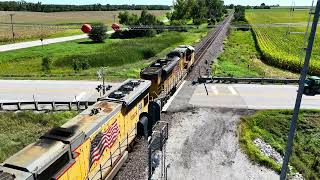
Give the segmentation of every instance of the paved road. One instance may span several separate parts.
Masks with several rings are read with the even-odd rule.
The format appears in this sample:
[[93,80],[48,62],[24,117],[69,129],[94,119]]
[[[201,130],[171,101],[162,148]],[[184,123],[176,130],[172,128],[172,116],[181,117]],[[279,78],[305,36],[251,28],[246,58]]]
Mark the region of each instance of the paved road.
[[[20,49],[32,47],[39,46],[43,45],[42,44],[40,40],[34,40],[36,41],[31,41],[18,43],[3,45],[0,46],[0,52],[10,51]],[[77,35],[65,37],[55,38],[49,39],[45,39],[43,40],[43,44],[46,45],[50,44],[63,42],[70,41],[87,38],[88,36],[87,34],[83,34],[81,35]],[[115,31],[108,31],[107,34],[111,34]]]
[[[190,104],[199,106],[212,107],[238,108],[245,109],[293,109],[294,107],[298,86],[288,85],[251,85],[239,84],[229,85],[209,84],[207,85],[208,95],[203,84],[197,86],[194,93],[189,102]],[[301,107],[305,109],[320,109],[320,96],[304,96]]]
[[[196,106],[199,107],[227,108],[242,109],[293,109],[297,92],[298,87],[293,85],[266,85],[244,84],[206,84],[208,95],[207,94],[204,84],[193,86],[189,83],[185,83],[184,87],[180,90],[182,91],[174,100],[189,106],[192,107]],[[320,96],[303,96],[302,104],[301,107],[305,109],[320,109]],[[174,104],[169,106],[168,111],[173,110],[178,110],[180,106],[174,105],[178,103],[172,103]]]
[[[33,94],[36,101],[75,101],[75,99],[84,101],[87,100],[96,100],[99,95],[95,89],[101,82],[95,81],[60,81],[38,80],[0,80],[0,102],[5,102],[28,101],[33,101]],[[113,86],[112,91],[120,83],[107,83]]]

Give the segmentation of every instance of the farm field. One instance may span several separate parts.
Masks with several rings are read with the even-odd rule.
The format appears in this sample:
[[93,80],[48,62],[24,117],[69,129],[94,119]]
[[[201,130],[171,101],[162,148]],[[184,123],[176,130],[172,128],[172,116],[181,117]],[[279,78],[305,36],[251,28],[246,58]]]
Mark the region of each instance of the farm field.
[[[1,53],[0,60],[0,77],[7,79],[97,79],[96,71],[102,66],[106,67],[106,79],[113,81],[121,80],[132,77],[132,78],[139,77],[139,71],[150,63],[149,58],[155,56],[162,57],[173,48],[182,44],[194,44],[207,34],[209,29],[204,28],[190,30],[187,32],[166,32],[151,38],[147,37],[143,38],[119,40],[120,39],[107,39],[105,43],[92,44],[90,40],[86,39],[69,42],[48,45],[43,47],[35,47],[7,52]],[[82,62],[88,62],[89,67],[84,70],[75,73],[72,65],[74,60]],[[52,61],[52,67],[49,73],[42,71],[41,63],[43,57],[49,57]]]
[[[80,12],[82,11],[64,12],[43,13],[39,12],[12,12],[0,11],[0,44],[4,44],[12,41],[12,36],[11,29],[10,18],[9,14],[14,13],[13,20],[15,24],[14,27],[15,35],[18,41],[28,40],[35,39],[40,39],[40,37],[48,38],[65,36],[78,34],[82,33],[80,29],[81,25],[85,23],[96,23],[100,22],[110,26],[113,22],[114,14],[116,17],[116,22],[118,22],[118,15],[120,11],[88,11]],[[167,11],[163,10],[153,10],[149,12],[155,15],[162,20],[164,16]],[[131,10],[128,12],[140,15],[141,11],[137,10]]]
[[[278,172],[280,172],[280,165],[273,160],[263,155],[253,142],[254,139],[259,138],[269,144],[278,152],[283,156],[284,154],[291,119],[293,111],[289,110],[266,110],[264,111],[259,111],[249,116],[243,117],[239,126],[241,147],[245,150],[250,159],[264,165],[272,168]],[[307,111],[300,111],[295,138],[295,142],[293,144],[293,152],[290,161],[290,165],[293,166],[294,170],[302,174],[305,179],[320,179],[320,160],[319,156],[320,148],[320,123],[319,119],[320,115],[320,111],[315,111],[309,110]]]
[[[303,63],[300,63],[301,57],[305,57],[300,55],[304,46],[304,34],[290,34],[287,32],[305,32],[308,18],[308,10],[304,9],[298,9],[292,12],[292,16],[290,16],[289,9],[271,9],[269,10],[246,10],[246,18],[250,24],[253,24],[253,29],[257,42],[257,44],[262,54],[264,62],[277,67],[295,72],[299,72],[300,68]],[[320,75],[320,53],[319,34],[320,30],[318,29],[310,66],[309,74],[316,75]],[[276,24],[279,23],[285,25],[284,27],[262,27],[254,26],[256,24],[265,24],[267,25]],[[290,27],[288,23],[293,23]]]
[[46,113],[42,113],[38,114],[29,111],[21,112],[17,113],[13,112],[0,112],[0,130],[1,128],[0,137],[1,138],[0,145],[0,162],[2,162],[6,159],[20,150],[24,147],[33,142],[48,130],[51,128],[62,125],[68,120],[75,116],[78,112],[68,112]]
[[260,53],[256,50],[254,38],[251,31],[232,30],[227,38],[224,43],[224,52],[215,60],[213,66],[212,64],[213,75],[223,77],[270,77],[275,78],[279,77],[286,78],[298,78],[298,75],[272,66],[267,65],[261,61],[261,57]]

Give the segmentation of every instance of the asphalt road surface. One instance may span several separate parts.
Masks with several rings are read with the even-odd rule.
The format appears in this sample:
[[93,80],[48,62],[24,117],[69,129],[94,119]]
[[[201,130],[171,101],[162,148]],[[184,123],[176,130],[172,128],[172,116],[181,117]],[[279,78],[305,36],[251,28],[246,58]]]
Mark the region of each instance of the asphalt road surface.
[[[97,99],[100,95],[95,89],[101,82],[95,81],[62,81],[40,80],[0,80],[0,102],[33,101],[33,96],[36,101],[84,101],[88,100],[93,101]],[[120,83],[106,83],[114,86],[111,90],[115,88]]]
[[[3,45],[0,46],[0,52],[10,51],[20,49],[32,47],[39,46],[41,46],[42,44],[40,40],[36,40],[34,41],[22,42],[18,43]],[[81,39],[88,38],[88,35],[86,34],[82,34],[80,35],[76,35],[72,36],[55,38],[49,39],[44,39],[43,41],[43,45],[45,45],[56,43],[71,41]],[[107,34],[110,34],[114,32],[115,31],[108,31]]]
[[[199,107],[225,108],[238,109],[255,109],[253,110],[262,109],[293,109],[294,107],[298,86],[292,85],[268,85],[246,84],[201,84],[194,86],[189,83],[185,83],[181,91],[180,95],[175,98],[175,101],[179,101],[187,106],[194,107],[194,106]],[[320,109],[320,96],[307,96],[303,95],[301,108],[306,109]],[[179,109],[179,105],[175,104],[169,106],[168,111]]]

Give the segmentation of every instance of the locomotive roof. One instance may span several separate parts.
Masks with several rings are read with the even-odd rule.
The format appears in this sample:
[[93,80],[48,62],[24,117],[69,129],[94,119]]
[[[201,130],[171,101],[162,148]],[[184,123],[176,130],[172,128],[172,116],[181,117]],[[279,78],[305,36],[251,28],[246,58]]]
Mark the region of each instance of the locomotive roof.
[[[83,132],[86,136],[90,136],[91,135],[100,127],[110,119],[117,113],[121,110],[122,105],[121,103],[113,102],[102,101],[95,103],[95,104],[78,115],[60,127],[68,129],[75,129],[77,133],[78,132]],[[91,111],[94,109],[101,109],[97,115],[91,115]],[[75,132],[74,136],[78,135]],[[71,140],[74,137],[70,137]]]
[[171,72],[178,62],[179,62],[180,58],[176,57],[170,59],[172,60],[164,67],[163,66],[163,71],[168,74],[169,73]]
[[50,165],[50,163],[60,157],[62,152],[67,150],[69,148],[68,145],[58,141],[47,139],[41,139],[36,142],[29,145],[8,159],[4,162],[4,166],[9,165],[19,167],[25,169],[24,171],[28,171],[32,173],[36,173],[42,171]]
[[[151,85],[151,81],[147,80],[140,80],[132,79],[128,79],[116,90],[112,92],[108,95],[101,99],[104,100],[112,101],[116,102],[120,102],[127,106],[131,105],[139,96],[147,91]],[[121,92],[124,96],[121,98],[115,98],[109,96],[113,94],[118,92]],[[129,86],[133,88],[132,90],[128,91],[126,91],[122,90],[124,86]]]
[[191,46],[185,45],[181,45],[171,51],[167,56],[169,57],[172,56],[176,56],[181,57],[182,55],[183,54],[188,50],[194,51],[195,49]]
[[150,66],[148,67],[147,67],[144,69],[143,70],[141,73],[143,75],[157,75],[161,74],[162,68],[163,67],[154,67]]

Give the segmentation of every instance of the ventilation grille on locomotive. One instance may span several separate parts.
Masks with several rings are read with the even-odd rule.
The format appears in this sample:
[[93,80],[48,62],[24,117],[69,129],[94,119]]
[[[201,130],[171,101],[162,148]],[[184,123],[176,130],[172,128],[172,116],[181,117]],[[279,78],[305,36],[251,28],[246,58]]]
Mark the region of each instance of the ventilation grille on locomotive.
[[110,98],[117,99],[121,99],[134,90],[134,88],[140,85],[140,81],[136,80],[131,80],[131,81],[121,86],[118,90],[111,93],[108,97]]

